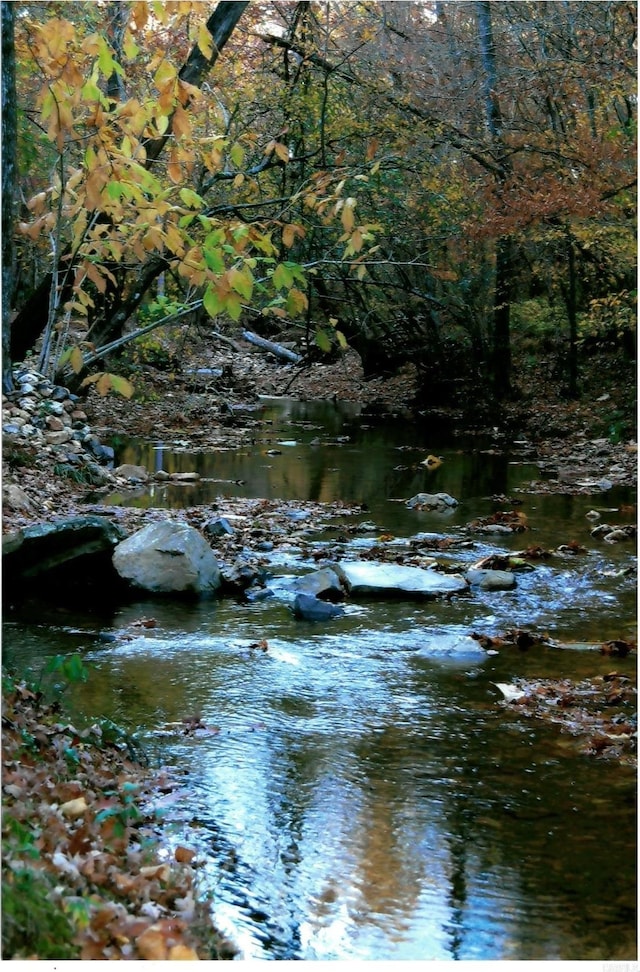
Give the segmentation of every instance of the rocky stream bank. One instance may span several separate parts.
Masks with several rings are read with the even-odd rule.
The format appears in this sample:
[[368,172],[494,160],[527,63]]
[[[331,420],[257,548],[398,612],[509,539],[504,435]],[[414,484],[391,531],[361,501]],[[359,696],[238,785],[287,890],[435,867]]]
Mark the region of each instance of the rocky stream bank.
[[[326,397],[360,401],[421,422],[425,416],[407,412],[414,392],[411,368],[389,381],[365,382],[352,354],[337,365],[315,365],[305,374],[249,351],[231,367],[195,369],[176,377],[157,372],[141,378],[133,400],[72,395],[25,365],[15,368],[16,392],[3,398],[3,543],[6,610],[24,582],[49,585],[68,594],[74,587],[70,566],[78,554],[103,557],[104,572],[95,575],[124,597],[134,589],[159,593],[286,598],[296,616],[327,624],[361,596],[461,597],[478,585],[495,590],[509,589],[537,557],[569,556],[573,550],[538,551],[525,547],[515,555],[479,560],[463,571],[442,569],[437,555],[466,539],[417,535],[402,549],[389,538],[378,538],[360,562],[321,559],[286,592],[265,582],[265,565],[273,549],[294,547],[329,520],[343,524],[345,537],[369,527],[351,522],[362,510],[348,505],[222,497],[213,505],[168,511],[101,504],[108,493],[134,491],[169,474],[115,464],[114,438],[126,435],[180,442],[183,448],[226,449],[244,445],[260,434],[253,408],[258,394],[289,394],[302,398]],[[157,959],[226,957],[224,942],[208,940],[196,902],[197,865],[189,848],[180,848],[179,859],[167,860],[146,808],[177,786],[174,780],[151,774],[136,762],[123,739],[108,739],[104,727],[75,728],[38,689],[17,677],[4,694],[9,733],[4,736],[3,780],[5,821],[15,821],[4,858],[9,884],[22,894],[25,864],[33,860],[49,894],[53,885],[70,905],[64,913],[71,957]],[[602,434],[579,408],[563,409],[542,407],[531,422],[505,414],[505,427],[473,430],[491,434],[492,450],[517,450],[540,467],[540,480],[531,484],[530,491],[589,494],[597,506],[613,486],[636,487],[637,443]],[[582,738],[584,755],[630,762],[635,758],[635,684],[616,668],[616,659],[635,651],[635,644],[622,641],[600,646],[599,651],[612,657],[608,676],[548,683],[531,679],[500,687],[504,706],[556,724],[560,730]],[[546,639],[515,629],[497,638],[475,637],[478,652],[536,650]],[[469,536],[523,530],[517,509],[468,524]],[[632,543],[636,533],[627,508],[622,516],[591,524],[610,543]],[[174,575],[169,581],[152,554],[156,545],[171,546]],[[413,505],[457,502],[444,494],[419,494],[406,500]],[[44,957],[37,944],[19,948],[13,940],[12,957]],[[42,551],[62,531],[64,547],[52,546],[50,563]],[[111,781],[108,801],[98,799],[106,780]],[[173,474],[189,482],[197,474]],[[51,792],[51,773],[60,781]]]

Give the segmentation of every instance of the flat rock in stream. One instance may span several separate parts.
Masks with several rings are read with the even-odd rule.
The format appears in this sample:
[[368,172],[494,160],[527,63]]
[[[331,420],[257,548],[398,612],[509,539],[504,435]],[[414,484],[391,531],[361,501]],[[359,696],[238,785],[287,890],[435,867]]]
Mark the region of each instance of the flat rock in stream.
[[411,509],[422,510],[450,511],[458,506],[458,501],[447,493],[441,492],[434,494],[420,492],[406,501],[406,506]]
[[469,589],[465,578],[459,574],[444,574],[434,570],[393,564],[373,563],[366,561],[342,562],[331,566],[351,596],[368,595],[399,597],[435,597],[465,592]]
[[439,657],[454,659],[458,658],[463,659],[467,656],[487,656],[480,643],[471,636],[453,633],[435,633],[426,636],[418,646],[416,654],[421,657],[423,656],[428,658]]

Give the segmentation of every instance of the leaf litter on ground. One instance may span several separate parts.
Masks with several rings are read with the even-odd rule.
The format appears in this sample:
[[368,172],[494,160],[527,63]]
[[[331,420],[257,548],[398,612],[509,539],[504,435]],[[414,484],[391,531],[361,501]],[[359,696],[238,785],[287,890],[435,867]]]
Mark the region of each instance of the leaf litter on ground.
[[81,960],[201,960],[231,957],[233,950],[212,927],[204,898],[199,894],[197,863],[192,848],[177,846],[170,860],[160,832],[162,800],[171,797],[179,782],[161,779],[133,757],[122,738],[103,734],[98,724],[81,730],[62,717],[58,703],[50,703],[24,682],[5,675],[3,682],[3,815],[2,819],[3,929],[3,959],[75,958]]

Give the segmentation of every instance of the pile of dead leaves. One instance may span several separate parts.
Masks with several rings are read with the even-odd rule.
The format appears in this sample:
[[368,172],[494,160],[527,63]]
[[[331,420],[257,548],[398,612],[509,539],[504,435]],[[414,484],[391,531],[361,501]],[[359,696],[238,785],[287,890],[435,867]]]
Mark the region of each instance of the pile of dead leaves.
[[477,532],[500,533],[522,532],[528,530],[527,517],[522,511],[511,511],[498,511],[488,516],[482,517],[475,519],[468,524],[468,528]]
[[587,755],[607,758],[635,766],[637,745],[636,688],[630,676],[614,671],[606,674],[578,680],[569,678],[559,679],[517,679],[512,683],[496,683],[504,706],[515,709],[519,714],[557,725],[562,732],[569,733],[578,739],[580,751]]
[[228,947],[215,933],[197,893],[195,851],[179,846],[171,855],[160,843],[158,821],[143,808],[158,791],[158,783],[128,749],[126,737],[111,724],[97,724],[81,731],[63,718],[56,704],[47,704],[39,693],[22,681],[3,675],[3,715],[2,916],[3,959],[154,960],[193,960],[229,957]]

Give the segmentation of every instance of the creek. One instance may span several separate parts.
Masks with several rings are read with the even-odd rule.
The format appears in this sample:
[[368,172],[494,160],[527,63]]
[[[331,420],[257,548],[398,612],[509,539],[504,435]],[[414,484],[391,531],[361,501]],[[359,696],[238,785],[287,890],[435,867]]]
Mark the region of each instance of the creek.
[[[634,660],[604,657],[594,647],[605,639],[635,637],[635,558],[631,543],[607,544],[590,536],[589,510],[601,510],[602,521],[635,498],[625,489],[586,495],[528,494],[527,484],[542,476],[525,449],[508,456],[491,440],[453,438],[451,431],[343,404],[265,400],[254,413],[260,427],[253,444],[236,450],[195,453],[179,443],[120,443],[118,459],[172,472],[198,470],[201,480],[187,485],[155,484],[137,496],[115,496],[107,501],[167,509],[213,503],[224,516],[224,496],[299,500],[303,540],[265,553],[272,573],[288,576],[315,568],[324,548],[352,557],[385,534],[390,542],[423,533],[461,536],[470,520],[518,503],[531,528],[526,534],[469,536],[475,544],[434,554],[441,563],[472,563],[486,554],[579,541],[585,553],[537,562],[512,591],[480,591],[448,601],[366,600],[349,606],[344,616],[319,624],[296,620],[282,599],[186,602],[140,599],[102,617],[90,611],[43,608],[40,617],[5,619],[4,660],[38,667],[52,654],[81,650],[94,669],[87,683],[74,688],[73,704],[81,713],[101,714],[138,733],[153,763],[169,764],[183,779],[182,795],[164,808],[167,839],[198,847],[215,923],[237,945],[240,958],[278,960],[624,960],[636,958],[636,776],[632,767],[584,755],[574,737],[502,704],[497,684],[519,678],[585,678],[615,670],[632,676]],[[450,650],[472,632],[493,635],[517,627],[544,631],[567,647],[504,651]],[[341,501],[367,505],[361,516],[318,524],[304,503]],[[450,493],[460,504],[445,514],[407,509],[404,501],[420,491]],[[154,619],[155,627],[106,643],[140,617]],[[195,713],[210,730],[186,734],[174,726]],[[418,464],[429,452],[444,459],[434,471]],[[365,521],[376,527],[349,533],[344,524]]]

